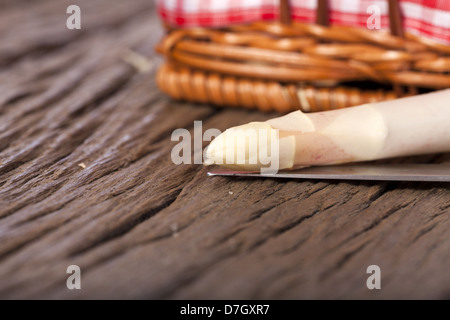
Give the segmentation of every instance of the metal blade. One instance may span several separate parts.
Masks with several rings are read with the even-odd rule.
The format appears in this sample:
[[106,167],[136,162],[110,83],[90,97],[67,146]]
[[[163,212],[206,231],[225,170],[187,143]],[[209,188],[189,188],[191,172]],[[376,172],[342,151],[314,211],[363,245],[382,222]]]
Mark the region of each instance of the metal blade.
[[280,171],[275,174],[263,174],[259,172],[239,171],[218,171],[208,172],[208,176],[234,176],[257,177],[279,178],[302,179],[321,179],[326,180],[330,179],[337,180],[364,180],[387,181],[422,181],[445,182],[450,182],[450,165],[442,164],[364,164],[359,165],[346,165],[324,166],[308,167],[294,170]]

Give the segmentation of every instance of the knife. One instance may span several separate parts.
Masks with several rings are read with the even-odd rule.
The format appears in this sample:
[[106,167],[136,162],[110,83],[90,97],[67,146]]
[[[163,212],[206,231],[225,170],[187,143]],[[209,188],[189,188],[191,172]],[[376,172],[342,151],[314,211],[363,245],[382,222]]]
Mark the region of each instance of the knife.
[[231,176],[254,177],[280,178],[301,179],[344,180],[361,180],[384,181],[421,181],[444,182],[450,182],[450,165],[444,164],[408,164],[377,164],[321,166],[309,167],[286,171],[282,171],[272,174],[248,171],[228,171],[224,170],[208,172],[208,176]]

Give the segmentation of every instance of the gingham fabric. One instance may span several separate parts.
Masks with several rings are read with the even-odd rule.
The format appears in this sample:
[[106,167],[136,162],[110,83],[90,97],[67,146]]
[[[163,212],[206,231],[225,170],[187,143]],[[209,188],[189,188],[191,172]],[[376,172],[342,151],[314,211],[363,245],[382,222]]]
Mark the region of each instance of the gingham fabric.
[[[182,28],[199,26],[204,27],[222,27],[234,24],[240,24],[263,20],[268,21],[278,19],[279,13],[279,0],[156,0],[160,16],[168,24],[175,27]],[[400,0],[401,9],[405,31],[417,35],[426,36],[441,43],[450,44],[450,0]],[[380,12],[380,25],[381,29],[389,28],[388,5],[388,0],[329,0],[329,9],[330,24],[335,25],[355,26],[367,28],[368,19]],[[293,20],[314,24],[316,16],[317,0],[290,0],[291,11]],[[373,19],[368,22],[373,24]]]

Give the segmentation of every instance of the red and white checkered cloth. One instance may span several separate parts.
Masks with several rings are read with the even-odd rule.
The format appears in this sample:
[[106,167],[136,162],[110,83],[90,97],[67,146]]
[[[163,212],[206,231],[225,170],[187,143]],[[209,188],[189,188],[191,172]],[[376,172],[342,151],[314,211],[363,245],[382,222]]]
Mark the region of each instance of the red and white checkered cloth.
[[[156,0],[159,13],[163,20],[171,26],[180,27],[192,27],[196,26],[209,27],[221,27],[233,24],[240,24],[254,21],[271,20],[277,19],[279,15],[279,0]],[[417,35],[426,36],[439,42],[450,45],[450,0],[400,0],[401,9],[405,31]],[[329,10],[330,23],[334,25],[357,26],[367,28],[367,19],[377,10],[381,10],[380,29],[389,29],[388,6],[388,0],[329,0]],[[314,24],[316,16],[317,0],[290,0],[291,11],[293,20]]]

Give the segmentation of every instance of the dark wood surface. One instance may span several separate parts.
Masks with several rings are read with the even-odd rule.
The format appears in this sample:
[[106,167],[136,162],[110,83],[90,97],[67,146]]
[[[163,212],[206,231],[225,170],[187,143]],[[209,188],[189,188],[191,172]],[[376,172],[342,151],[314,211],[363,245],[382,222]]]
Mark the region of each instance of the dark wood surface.
[[[194,120],[203,120],[203,130],[214,127],[222,130],[234,125],[276,116],[235,109],[221,109],[172,101],[158,91],[153,77],[160,60],[152,50],[163,34],[151,0],[116,1],[100,0],[76,0],[82,11],[82,30],[66,30],[66,9],[70,1],[43,0],[39,1],[0,0],[0,298],[287,298],[291,299],[312,298],[450,298],[450,187],[443,183],[332,182],[206,177],[207,169],[200,165],[173,165],[169,154],[175,143],[170,141],[171,132],[178,127],[192,130]],[[153,67],[149,72],[141,73],[124,60],[131,50],[142,54]],[[82,290],[68,290],[66,267],[75,264],[82,268]],[[366,268],[373,263],[381,268],[381,290],[368,290]],[[449,153],[393,160],[399,162],[450,162]]]

